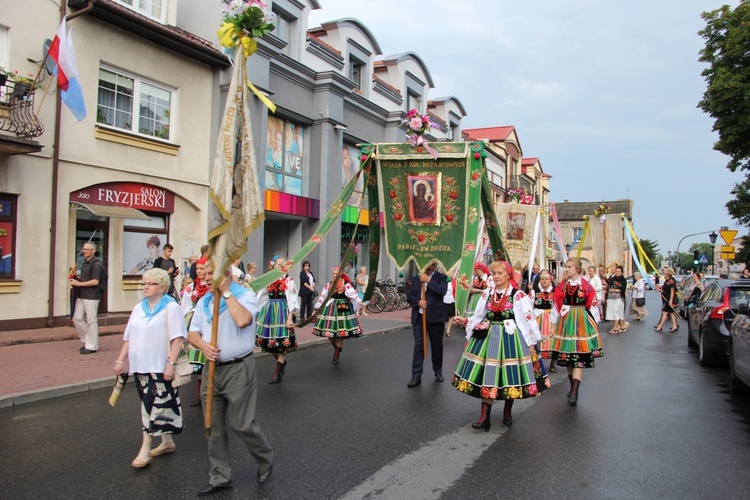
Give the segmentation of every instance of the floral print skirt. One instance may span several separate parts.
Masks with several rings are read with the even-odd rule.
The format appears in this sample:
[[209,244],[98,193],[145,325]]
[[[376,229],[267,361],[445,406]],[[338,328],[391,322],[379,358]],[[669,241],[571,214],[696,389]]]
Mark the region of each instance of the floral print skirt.
[[595,368],[595,359],[603,356],[603,348],[596,323],[583,306],[571,307],[567,314],[561,318],[557,326],[557,330],[553,336],[550,348],[552,355],[552,359],[556,360],[558,366],[578,368]]
[[294,330],[294,328],[288,328],[286,325],[288,314],[288,307],[286,299],[271,299],[262,307],[257,316],[256,337],[256,346],[260,347],[263,352],[276,353],[282,354],[296,351],[298,347]]
[[546,375],[542,371],[542,366],[534,350],[528,347],[522,335],[517,331],[511,334],[506,333],[501,322],[492,322],[486,338],[471,338],[462,356],[451,383],[460,391],[473,397],[492,399],[518,399],[538,396],[547,386]]
[[358,320],[356,314],[352,309],[349,300],[345,298],[335,298],[327,303],[321,311],[318,316],[312,333],[317,336],[331,338],[353,338],[362,336],[363,332]]
[[541,315],[536,318],[537,323],[539,327],[542,339],[537,345],[537,350],[540,357],[544,359],[549,359],[551,356],[550,349],[552,336],[554,335],[556,325],[551,322],[551,310],[547,309],[543,309]]
[[177,389],[172,387],[171,383],[164,380],[163,373],[135,373],[134,377],[138,393],[141,400],[141,409],[142,429],[150,435],[155,436],[160,436],[164,434],[178,434],[182,432],[183,426],[179,395]]

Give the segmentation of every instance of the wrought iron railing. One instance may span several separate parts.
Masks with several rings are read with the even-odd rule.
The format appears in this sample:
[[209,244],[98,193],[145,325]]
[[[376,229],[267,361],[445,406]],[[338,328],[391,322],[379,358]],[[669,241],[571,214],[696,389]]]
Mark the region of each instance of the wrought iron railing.
[[36,89],[30,85],[7,80],[0,88],[0,130],[12,133],[23,138],[33,138],[41,136],[44,130],[42,123],[34,114],[34,99]]

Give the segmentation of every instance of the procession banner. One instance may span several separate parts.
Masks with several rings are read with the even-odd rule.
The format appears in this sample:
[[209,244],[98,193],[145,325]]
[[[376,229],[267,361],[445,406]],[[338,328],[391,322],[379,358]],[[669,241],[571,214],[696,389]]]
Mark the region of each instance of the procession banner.
[[[605,215],[599,216],[593,215],[589,216],[592,221],[589,226],[592,238],[591,243],[594,253],[594,257],[595,261],[607,269],[614,264],[623,265],[625,247],[623,239],[623,231],[624,227],[621,217],[615,215],[609,216]],[[598,219],[598,223],[593,221]]]
[[504,203],[498,205],[497,216],[499,223],[505,237],[506,260],[519,270],[524,264],[529,262],[534,234],[534,227],[539,207],[535,205],[529,205],[514,203]]
[[[480,216],[479,204],[482,175],[482,161],[481,152],[470,156],[471,145],[476,143],[432,143],[438,155],[435,160],[426,150],[404,143],[393,143],[376,145],[376,159],[378,174],[384,195],[383,215],[385,219],[386,252],[401,270],[412,260],[421,271],[430,263],[436,261],[449,273],[470,250],[464,246],[464,242],[471,246],[470,254],[472,262],[478,237],[476,230]],[[467,225],[474,227],[474,234],[466,234]]]
[[247,238],[264,220],[263,206],[257,172],[249,109],[249,93],[246,84],[246,58],[241,54],[242,47],[238,47],[235,67],[227,96],[216,152],[210,188],[210,201],[208,209],[208,234],[210,249],[209,254],[214,267],[214,284],[220,283],[231,262],[243,255],[247,248]]

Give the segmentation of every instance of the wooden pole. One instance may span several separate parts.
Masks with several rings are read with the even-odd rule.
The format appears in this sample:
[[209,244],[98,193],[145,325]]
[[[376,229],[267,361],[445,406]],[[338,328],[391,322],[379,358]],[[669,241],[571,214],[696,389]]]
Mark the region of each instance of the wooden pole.
[[[208,360],[208,371],[206,392],[207,396],[204,417],[204,435],[208,438],[211,434],[212,422],[213,400],[214,387],[215,369],[216,368],[215,361]],[[214,287],[214,303],[212,323],[212,332],[210,344],[215,348],[217,344],[220,304],[220,296],[218,288]]]
[[[422,316],[422,326],[423,334],[422,332],[423,340],[423,359],[427,359],[427,343],[428,339],[427,332],[427,323],[426,319],[427,311],[427,307],[425,306]],[[426,302],[426,283],[422,283],[422,292],[421,299]]]
[[605,273],[609,271],[609,266],[607,265],[606,254],[606,217],[605,215],[602,221],[603,227],[602,226],[603,242],[603,257],[604,261]]

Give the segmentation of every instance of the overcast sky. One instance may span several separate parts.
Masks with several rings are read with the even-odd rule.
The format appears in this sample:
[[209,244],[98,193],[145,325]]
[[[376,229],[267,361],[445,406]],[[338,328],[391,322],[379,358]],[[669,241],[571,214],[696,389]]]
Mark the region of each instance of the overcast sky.
[[[515,125],[524,157],[538,157],[545,172],[551,175],[551,198],[552,202],[612,200],[630,198],[634,200],[633,222],[638,238],[658,241],[663,254],[676,249],[681,237],[726,226],[745,234],[745,229],[734,222],[725,209],[733,184],[742,178],[726,169],[727,157],[711,149],[718,136],[712,130],[713,120],[696,107],[706,87],[698,57],[704,40],[696,33],[706,25],[699,14],[737,1],[703,0],[377,0],[320,0],[321,8],[310,15],[310,27],[347,16],[358,19],[372,32],[385,56],[410,51],[420,55],[436,84],[427,97],[455,96],[463,103],[468,116],[462,121],[463,128]],[[692,243],[708,242],[707,235],[685,238],[679,251],[686,251]]]

